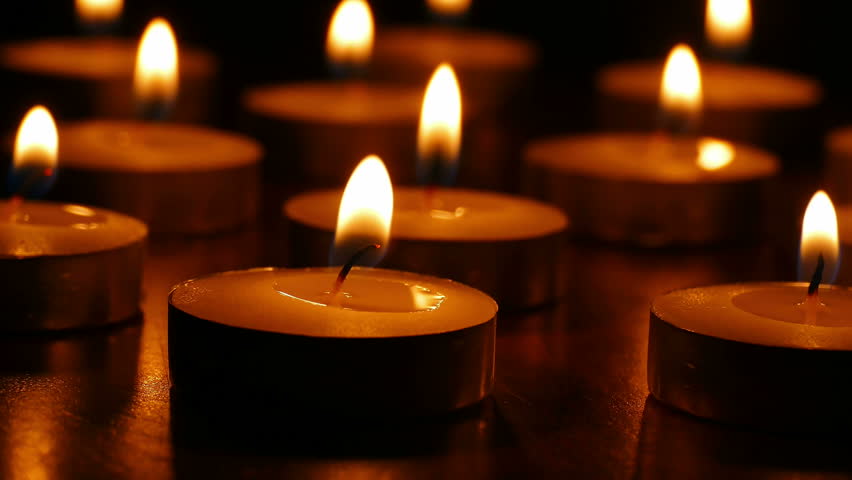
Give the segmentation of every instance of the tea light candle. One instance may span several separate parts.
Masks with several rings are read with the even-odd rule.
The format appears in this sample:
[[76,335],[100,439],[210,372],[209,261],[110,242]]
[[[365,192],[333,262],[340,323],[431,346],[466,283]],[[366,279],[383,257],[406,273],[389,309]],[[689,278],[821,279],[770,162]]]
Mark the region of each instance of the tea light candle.
[[752,147],[706,138],[700,140],[627,133],[603,133],[544,139],[533,143],[525,150],[526,188],[528,192],[563,209],[572,220],[572,231],[578,235],[618,243],[628,243],[652,247],[671,245],[703,245],[739,241],[756,237],[763,232],[764,192],[767,183],[779,170],[777,159],[767,152]]
[[[802,238],[802,278],[812,277],[811,283],[760,283],[725,285],[679,290],[656,298],[651,309],[648,362],[649,387],[654,396],[665,403],[698,416],[725,422],[757,425],[776,430],[835,428],[852,424],[852,415],[848,410],[852,391],[842,379],[852,363],[852,290],[835,286],[819,287],[820,278],[831,280],[837,272],[837,225],[829,198],[822,191],[814,197],[805,215]],[[816,266],[818,257],[824,260],[822,268]]]
[[[397,271],[355,267],[346,276],[346,270],[361,254],[356,253],[340,273],[338,268],[280,269],[269,268],[230,272],[192,280],[178,285],[169,296],[169,350],[171,379],[178,394],[259,400],[279,411],[318,411],[344,416],[407,415],[442,412],[470,405],[487,396],[493,386],[496,304],[487,295],[452,281]],[[341,220],[335,243],[340,253],[376,244],[379,257],[386,248],[393,196],[386,170],[377,157],[367,157],[354,172],[340,206]]]
[[[510,309],[527,308],[553,301],[560,293],[561,281],[556,257],[567,222],[565,217],[557,208],[518,196],[464,189],[441,189],[431,194],[425,188],[397,187],[395,191],[394,222],[392,228],[393,247],[389,250],[383,264],[391,268],[425,273],[455,280],[472,286],[494,296],[503,307]],[[291,198],[284,204],[284,214],[288,223],[291,255],[288,264],[295,266],[326,263],[336,222],[337,206],[342,198],[339,190],[311,191]],[[430,195],[434,195],[432,205],[428,205]]]
[[[138,314],[145,240],[147,236],[147,228],[142,222],[114,212],[77,205],[20,200],[16,197],[11,200],[0,201],[0,275],[7,280],[0,296],[4,309],[0,330],[11,331],[59,330],[98,326],[122,321]],[[41,107],[35,107],[26,117],[19,130],[13,169],[53,170],[56,160],[57,134],[51,115]],[[33,181],[26,181],[24,190],[32,187]]]
[[[3,90],[8,93],[8,105],[17,105],[32,98],[33,92],[38,92],[38,99],[56,108],[62,118],[108,117],[127,118],[135,116],[136,107],[131,91],[137,54],[136,41],[110,37],[81,37],[77,38],[47,38],[4,45],[0,50],[0,68],[4,71],[11,86]],[[173,119],[181,121],[196,122],[209,120],[217,62],[211,54],[200,50],[187,48],[181,50],[180,65],[180,79],[184,88],[175,105]],[[87,19],[85,10],[77,14]]]
[[258,168],[262,153],[261,147],[250,138],[204,127],[166,123],[147,123],[124,121],[97,120],[70,124],[62,128],[63,148],[61,152],[62,169],[53,196],[65,200],[107,207],[143,219],[155,233],[208,233],[232,229],[254,221],[257,212]]
[[[412,85],[421,85],[439,63],[445,62],[454,65],[473,105],[484,111],[492,111],[515,97],[529,80],[538,60],[538,49],[529,41],[511,35],[449,26],[404,26],[378,29],[371,73],[376,79]],[[471,1],[450,0],[442,2],[431,2],[429,7],[437,16],[458,17],[465,15]]]
[[[703,134],[758,145],[783,153],[784,160],[792,165],[811,165],[814,152],[819,148],[820,123],[818,108],[823,96],[822,89],[817,80],[803,75],[763,67],[717,62],[702,62],[702,78],[705,108],[701,128]],[[605,68],[598,74],[596,82],[598,91],[602,98],[599,113],[601,124],[604,128],[618,130],[646,130],[655,127],[662,64],[652,61],[639,61],[613,65]],[[741,7],[720,17],[728,22],[718,25],[713,18],[708,16],[708,35],[711,46],[720,51],[735,51],[744,49],[743,42],[748,40],[750,31],[750,9]],[[737,28],[733,28],[737,23],[731,21],[731,13],[749,19]],[[734,5],[730,2],[719,7]]]
[[[415,138],[421,94],[420,90],[350,80],[337,82],[315,82],[257,87],[247,91],[243,99],[243,107],[247,114],[247,128],[268,150],[265,178],[280,182],[326,186],[342,184],[354,166],[354,160],[372,152],[390,161],[394,171],[401,176],[412,170],[396,167],[416,155],[411,139]],[[356,72],[364,68],[370,57],[373,40],[373,18],[365,0],[343,0],[338,7],[329,26],[326,48],[328,60],[335,70]]]
[[[556,208],[516,196],[472,190],[436,187],[437,183],[449,183],[455,171],[461,140],[461,97],[452,69],[445,64],[437,69],[425,95],[418,147],[420,161],[417,167],[422,181],[432,187],[397,189],[392,233],[395,245],[388,253],[384,265],[404,270],[417,271],[461,281],[495,296],[502,306],[509,308],[533,307],[551,301],[559,294],[559,277],[554,256],[559,251],[560,237],[567,224],[565,216]],[[284,204],[284,213],[290,226],[291,261],[299,266],[323,263],[327,257],[328,246],[336,224],[341,191],[326,190],[309,192],[293,197]]]
[[[253,221],[257,211],[258,168],[262,153],[260,146],[249,138],[208,128],[172,123],[148,123],[137,121],[98,120],[70,124],[62,129],[63,145],[61,160],[63,171],[53,195],[62,200],[108,207],[145,220],[154,233],[206,233],[232,229]],[[150,59],[150,63],[140,62],[136,85],[141,110],[146,116],[157,117],[164,115],[177,91],[176,64],[163,59],[176,58],[176,45],[164,20],[153,20],[140,45],[140,59]]]
[[[778,173],[778,161],[771,154],[749,146],[708,138],[697,138],[683,135],[628,133],[601,133],[538,140],[529,145],[524,154],[528,191],[563,208],[571,218],[576,234],[607,241],[630,243],[647,246],[714,244],[752,238],[761,232],[763,193],[766,181]],[[701,100],[700,76],[689,47],[679,46],[672,53],[664,82],[663,105],[675,130],[687,129],[696,123]]]

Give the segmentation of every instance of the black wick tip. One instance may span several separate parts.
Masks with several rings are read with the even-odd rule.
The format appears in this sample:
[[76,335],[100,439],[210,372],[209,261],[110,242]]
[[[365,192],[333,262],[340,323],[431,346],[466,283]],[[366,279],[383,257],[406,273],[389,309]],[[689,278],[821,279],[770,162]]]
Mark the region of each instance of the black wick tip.
[[822,278],[825,265],[824,258],[821,252],[818,258],[817,265],[809,285],[808,290],[808,296],[812,296],[817,294]]
[[359,250],[342,266],[335,283],[333,293],[337,293],[353,267],[364,255],[373,250],[377,250],[381,248],[380,244],[377,243],[368,245]]

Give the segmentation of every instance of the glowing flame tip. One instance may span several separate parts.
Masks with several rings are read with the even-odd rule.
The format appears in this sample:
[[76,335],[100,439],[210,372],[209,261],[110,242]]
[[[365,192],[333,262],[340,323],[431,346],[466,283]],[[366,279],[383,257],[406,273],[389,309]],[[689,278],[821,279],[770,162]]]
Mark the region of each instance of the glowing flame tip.
[[824,191],[820,190],[814,194],[807,207],[803,220],[800,250],[800,259],[799,280],[808,280],[813,274],[820,255],[824,257],[825,265],[823,278],[826,283],[830,283],[835,279],[839,266],[838,224],[835,209],[829,197]]
[[330,63],[338,66],[361,67],[367,64],[371,55],[374,38],[374,22],[370,7],[366,0],[342,0],[336,9],[332,17],[327,34],[326,47],[327,58]]

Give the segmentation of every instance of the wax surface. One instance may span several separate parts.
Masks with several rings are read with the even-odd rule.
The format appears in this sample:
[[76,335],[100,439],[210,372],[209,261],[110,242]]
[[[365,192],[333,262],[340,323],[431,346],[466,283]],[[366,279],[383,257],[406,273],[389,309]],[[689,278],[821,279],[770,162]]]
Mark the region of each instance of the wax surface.
[[240,328],[318,337],[369,338],[426,335],[458,330],[485,323],[495,316],[498,307],[491,298],[475,289],[447,280],[404,272],[356,268],[351,272],[338,296],[333,299],[329,293],[338,274],[338,268],[294,270],[267,268],[223,273],[185,282],[175,287],[170,298],[174,306],[199,318]]
[[[787,72],[757,67],[713,62],[701,62],[702,87],[705,107],[712,109],[771,109],[800,108],[813,106],[821,102],[822,92],[817,82],[807,77]],[[619,96],[656,102],[659,96],[663,69],[663,62],[635,62],[613,65],[602,70],[598,77],[598,88],[605,93]]]
[[[56,38],[24,42],[3,46],[0,50],[0,60],[7,67],[37,73],[95,79],[121,77],[131,78],[133,74],[138,46],[138,40],[128,40],[113,38]],[[212,75],[216,68],[215,60],[212,56],[196,50],[180,47],[180,76],[201,77]]]
[[525,160],[532,165],[570,173],[617,179],[670,183],[690,183],[699,182],[716,183],[754,179],[774,175],[779,168],[777,159],[767,152],[740,144],[733,144],[736,153],[731,163],[719,169],[710,171],[700,168],[697,162],[698,151],[696,139],[675,139],[658,135],[634,133],[602,133],[547,139],[535,142],[527,150]]
[[249,111],[267,116],[322,123],[344,123],[367,124],[395,121],[406,122],[416,122],[419,117],[423,94],[422,90],[375,84],[334,82],[320,83],[309,83],[261,87],[250,90],[244,98],[244,104]]
[[65,166],[82,169],[96,169],[135,172],[178,172],[215,170],[252,165],[260,160],[261,148],[256,142],[246,137],[208,128],[179,124],[103,120],[77,123],[61,127],[60,134],[62,141],[59,163]]
[[651,311],[663,320],[677,327],[705,335],[752,344],[794,348],[836,350],[852,350],[852,290],[834,286],[823,286],[820,290],[820,299],[824,306],[819,309],[815,326],[804,324],[806,314],[804,306],[800,305],[806,298],[807,285],[803,283],[753,283],[724,285],[680,290],[655,298]]
[[0,257],[11,257],[20,258],[83,254],[122,247],[142,240],[147,234],[147,227],[142,222],[130,217],[106,210],[68,204],[30,201],[26,201],[19,205],[3,200],[0,204]]
[[418,27],[405,27],[378,31],[374,56],[397,59],[401,62],[415,62],[435,67],[442,62],[448,62],[459,69],[508,70],[519,70],[531,68],[536,59],[536,51],[528,42],[502,34],[462,29]]
[[[557,208],[526,198],[490,192],[460,189],[437,189],[431,199],[423,188],[395,187],[394,192],[394,211],[391,229],[392,238],[419,240],[458,241],[487,241],[516,240],[539,237],[557,233],[566,227],[567,221],[563,213]],[[285,204],[284,210],[287,217],[319,229],[333,231],[335,227],[341,194],[340,190],[321,190],[296,196]]]

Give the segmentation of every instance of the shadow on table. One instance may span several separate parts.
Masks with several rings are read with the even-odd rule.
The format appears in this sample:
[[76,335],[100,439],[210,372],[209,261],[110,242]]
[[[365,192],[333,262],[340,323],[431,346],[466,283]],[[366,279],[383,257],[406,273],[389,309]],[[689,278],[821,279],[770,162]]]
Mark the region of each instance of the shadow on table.
[[704,420],[676,411],[649,397],[644,410],[640,435],[635,479],[706,478],[778,478],[779,473],[787,475],[837,472],[852,470],[852,442],[848,435],[773,433],[720,424]]
[[393,457],[485,449],[496,445],[512,443],[512,433],[501,417],[493,399],[489,398],[477,405],[444,415],[413,418],[336,418],[301,412],[272,411],[267,407],[252,408],[243,405],[237,411],[220,405],[200,405],[178,397],[172,390],[171,415],[173,442],[178,450],[185,448],[195,450],[221,450],[262,455],[312,457]]

